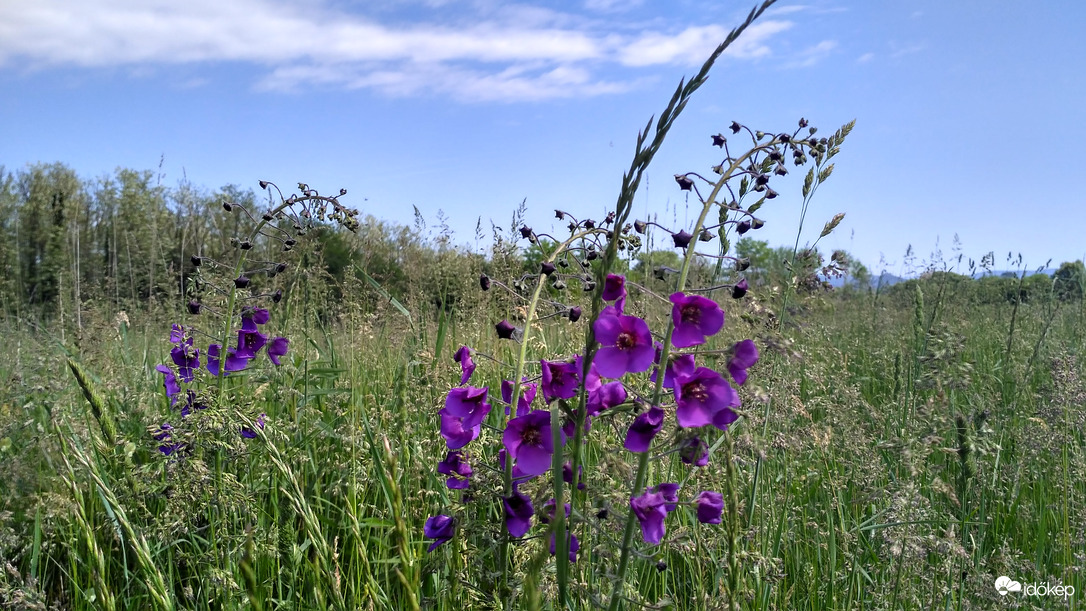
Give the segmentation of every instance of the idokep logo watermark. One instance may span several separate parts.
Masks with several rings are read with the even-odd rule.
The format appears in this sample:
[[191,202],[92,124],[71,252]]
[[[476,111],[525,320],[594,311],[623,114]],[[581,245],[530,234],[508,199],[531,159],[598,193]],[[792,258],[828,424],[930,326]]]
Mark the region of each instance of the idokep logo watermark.
[[1074,595],[1075,591],[1074,586],[1066,586],[1061,583],[1053,585],[1048,582],[1023,584],[1006,576],[1000,576],[996,580],[994,585],[997,591],[1002,597],[1014,592],[1026,596],[1040,597],[1049,596],[1054,596],[1068,598]]

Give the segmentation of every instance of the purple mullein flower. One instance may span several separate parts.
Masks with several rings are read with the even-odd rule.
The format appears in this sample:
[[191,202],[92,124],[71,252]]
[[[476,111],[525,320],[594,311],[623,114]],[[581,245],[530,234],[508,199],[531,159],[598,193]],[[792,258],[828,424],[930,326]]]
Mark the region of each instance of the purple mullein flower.
[[628,430],[625,441],[624,446],[629,452],[640,453],[648,451],[654,437],[662,430],[665,412],[657,406],[652,406],[649,410],[638,415]]
[[164,386],[166,390],[167,397],[171,399],[171,406],[175,404],[176,400],[175,396],[180,392],[180,386],[173,371],[167,365],[161,364],[156,366],[156,371],[164,374]]
[[267,353],[270,360],[277,366],[281,365],[280,358],[286,355],[288,350],[289,340],[283,337],[276,337],[269,342],[267,349]]
[[[572,485],[573,483],[573,473],[571,461],[566,461],[563,466],[563,481]],[[578,466],[578,477],[577,490],[584,490],[586,487],[583,476],[584,468],[583,463]],[[569,507],[567,503],[566,513],[569,514]]]
[[194,378],[194,371],[200,367],[199,354],[199,350],[192,347],[192,339],[190,338],[185,342],[183,342],[171,349],[171,358],[178,368],[178,375],[184,382],[192,382]]
[[652,489],[652,491],[660,493],[666,504],[665,507],[666,511],[670,512],[674,510],[678,503],[678,495],[677,495],[680,485],[675,483],[661,483]]
[[[242,427],[240,433],[243,438],[250,439],[256,438],[257,434],[254,430],[247,427]],[[262,430],[265,428],[265,424],[266,414],[261,413],[254,422],[257,427]]]
[[[665,371],[664,381],[661,387],[674,389],[676,375],[687,375],[692,374],[696,369],[694,354],[683,354],[676,356],[671,356]],[[652,382],[656,382],[656,371],[654,371],[651,377]],[[656,361],[659,362],[659,354]]]
[[[245,369],[248,363],[248,359],[238,356],[236,352],[233,348],[227,348],[227,353],[225,365],[223,368],[226,373],[241,371]],[[216,376],[220,375],[220,358],[221,346],[217,344],[212,344],[208,347],[206,368],[211,374]]]
[[[568,555],[570,562],[576,562],[577,555],[580,546],[578,538],[570,532],[567,532],[567,540],[569,544],[568,549]],[[552,533],[550,540],[550,553],[552,556],[556,554],[556,536]]]
[[190,346],[192,343],[191,339],[188,335],[186,327],[174,323],[171,328],[171,332],[169,338],[170,343],[175,344],[180,344],[187,341]]
[[474,426],[480,423],[490,411],[491,407],[487,402],[488,387],[477,388],[469,386],[451,389],[447,395],[445,408],[450,415],[465,419],[465,423],[470,426]]
[[672,344],[677,348],[684,348],[705,343],[707,337],[716,334],[722,329],[724,322],[724,313],[715,301],[699,295],[686,295],[677,291],[670,296],[670,300],[673,305],[672,314],[674,325],[672,336]]
[[[543,524],[549,524],[555,518],[556,506],[556,501],[553,497],[545,502],[542,512],[539,515],[539,521]],[[571,512],[571,505],[568,503],[564,503],[564,512],[566,517],[568,518]]]
[[569,399],[576,396],[580,381],[581,369],[577,362],[549,362],[542,359],[541,363],[542,375],[542,388],[545,400],[549,403],[557,399]]
[[759,355],[757,347],[752,340],[748,339],[736,343],[732,349],[732,356],[728,362],[728,370],[733,380],[738,385],[742,386],[745,382],[748,376],[747,369],[757,363],[759,359]]
[[452,451],[447,453],[446,458],[438,464],[438,472],[449,476],[447,479],[446,484],[449,489],[467,489],[469,485],[468,479],[473,473],[472,469],[461,451]]
[[476,367],[471,357],[472,353],[471,349],[466,346],[461,346],[454,355],[454,360],[459,363],[462,371],[460,385],[464,385],[470,378]]
[[608,274],[605,281],[602,298],[605,301],[615,301],[615,307],[619,315],[624,312],[624,307],[627,295],[624,276],[613,274]]
[[503,502],[506,518],[506,526],[509,533],[513,538],[518,538],[527,533],[531,526],[531,517],[535,514],[530,498],[514,487],[513,494],[508,497],[503,497]]
[[743,297],[747,293],[749,289],[749,285],[747,280],[744,278],[734,285],[732,292],[733,299],[739,299]]
[[647,324],[643,319],[634,316],[618,315],[601,315],[593,325],[596,339],[600,342],[601,346],[596,355],[595,364],[600,375],[609,378],[618,378],[628,373],[637,373],[645,371],[651,366],[655,352],[652,343],[652,337]]
[[680,426],[686,428],[696,427],[712,424],[725,431],[728,424],[735,419],[727,420],[730,416],[720,416],[720,424],[716,424],[718,415],[725,412],[735,415],[730,408],[739,405],[738,395],[721,375],[715,371],[704,367],[699,367],[693,373],[685,375],[677,375],[674,390],[677,405],[676,414]]
[[696,436],[682,442],[679,448],[680,457],[683,463],[699,467],[707,466],[709,457],[708,445],[705,441]]
[[455,521],[452,517],[445,515],[437,515],[427,519],[424,525],[424,537],[436,540],[428,547],[427,552],[430,552],[439,546],[451,540],[455,533]]
[[671,505],[662,492],[646,490],[642,495],[631,498],[630,505],[641,526],[644,541],[652,545],[659,544],[665,533],[664,520],[668,511],[667,506]]
[[[509,421],[503,435],[503,445],[516,464],[527,477],[541,474],[549,468],[554,449],[550,421],[551,411],[537,410],[526,415]],[[560,433],[561,443],[565,444],[565,433]]]
[[709,491],[703,491],[695,498],[694,502],[697,506],[697,518],[700,523],[707,524],[720,524],[723,507],[723,498],[721,493]]
[[242,330],[248,332],[258,332],[258,325],[266,324],[270,320],[270,315],[268,309],[258,308],[246,308],[242,313]]
[[[587,416],[594,416],[605,410],[623,403],[627,400],[628,394],[622,382],[617,380],[604,384],[599,374],[595,361],[590,366],[588,374],[585,380],[585,388],[587,392]],[[577,362],[578,370],[582,367],[581,357],[577,356]]]
[[[522,383],[521,390],[517,403],[517,407],[515,417],[520,417],[528,414],[532,410],[531,405],[537,393],[537,385],[533,383]],[[508,416],[510,413],[510,404],[512,400],[513,386],[512,381],[502,380],[501,395],[503,400],[507,405],[505,411]]]
[[248,360],[254,359],[257,353],[267,342],[268,337],[257,330],[253,331],[247,331],[243,329],[238,331],[238,344],[235,352],[238,357]]
[[495,325],[495,329],[500,339],[512,339],[517,328],[506,320],[503,320]]
[[[520,484],[531,480],[538,476],[535,475],[529,476],[524,474],[524,473],[519,466],[514,464],[511,471],[511,477],[515,484]],[[499,449],[498,456],[498,461],[500,468],[504,471],[506,464],[506,459],[507,453],[505,447]]]
[[179,443],[167,443],[171,438],[171,432],[175,429],[168,423],[163,423],[159,428],[158,432],[152,435],[153,439],[160,442],[158,449],[164,456],[169,456],[183,446]]

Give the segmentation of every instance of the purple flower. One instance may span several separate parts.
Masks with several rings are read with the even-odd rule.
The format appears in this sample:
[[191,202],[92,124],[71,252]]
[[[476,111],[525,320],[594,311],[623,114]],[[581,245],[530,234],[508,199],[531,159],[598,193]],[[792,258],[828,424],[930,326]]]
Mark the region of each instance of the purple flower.
[[602,411],[621,404],[627,400],[628,394],[624,386],[621,381],[616,380],[602,385],[597,389],[588,393],[586,408],[588,416],[594,416]]
[[580,380],[581,368],[578,362],[549,362],[542,359],[541,363],[542,375],[542,388],[545,400],[549,403],[557,399],[568,399],[576,396]]
[[[577,553],[579,550],[579,541],[576,536],[569,532],[567,532],[567,541],[569,542],[568,555],[570,562],[576,562]],[[550,553],[552,556],[556,554],[556,536],[552,533],[550,540]]]
[[672,505],[662,492],[646,490],[641,496],[631,498],[630,505],[641,526],[644,541],[652,545],[659,544],[665,533],[664,520],[668,511],[668,505]]
[[276,337],[268,344],[267,353],[270,360],[277,366],[281,365],[280,358],[286,355],[288,350],[289,340],[283,337]]
[[759,359],[758,349],[752,340],[748,339],[736,343],[732,349],[732,356],[728,362],[728,370],[735,383],[741,386],[744,384],[748,376],[747,369],[757,363]]
[[[252,439],[257,437],[257,433],[253,430],[243,426],[240,433],[243,438]],[[256,426],[263,430],[265,426],[266,413],[261,413],[255,421]]]
[[[548,524],[555,518],[556,502],[553,497],[544,503],[542,514],[539,515],[539,521],[543,524]],[[564,512],[566,517],[570,516],[571,509],[571,505],[568,503],[564,503]]]
[[717,424],[716,419],[720,413],[727,412],[734,416],[734,412],[729,408],[739,405],[738,395],[721,375],[715,371],[704,367],[699,367],[691,374],[677,375],[674,390],[677,405],[676,414],[680,426],[686,428],[696,427],[713,424],[724,430],[734,417],[726,422],[727,416],[721,416],[722,426]]
[[693,235],[684,230],[672,234],[673,241],[676,248],[686,248],[693,237]]
[[670,300],[673,305],[672,314],[674,325],[672,336],[672,345],[678,348],[684,348],[705,343],[707,337],[715,334],[720,331],[724,323],[724,313],[715,301],[699,295],[686,295],[677,291],[670,296]]
[[686,440],[680,445],[679,452],[682,462],[686,464],[691,464],[698,467],[707,466],[709,457],[708,445],[705,441],[696,436]]
[[[227,348],[227,355],[224,369],[226,373],[240,371],[244,370],[248,363],[248,359],[238,356],[236,352],[233,348]],[[220,356],[221,346],[217,344],[211,344],[208,349],[206,367],[211,374],[217,376],[220,374]]]
[[460,449],[479,436],[481,429],[481,421],[473,424],[468,423],[465,418],[452,415],[447,408],[443,408],[439,411],[440,421],[440,433],[446,440],[448,449],[453,450]]
[[238,344],[235,352],[238,357],[249,360],[255,358],[256,354],[267,342],[267,336],[257,331],[247,331],[243,329],[238,331]]
[[652,338],[647,323],[641,318],[623,315],[601,315],[594,323],[595,336],[602,346],[597,352],[595,364],[600,375],[609,378],[618,378],[628,373],[637,373],[645,371],[651,366],[655,352],[652,343]]
[[171,432],[174,428],[168,423],[163,423],[159,428],[158,432],[152,435],[154,440],[161,442],[158,449],[164,456],[169,456],[174,452],[183,446],[179,443],[167,443],[171,438]]
[[694,502],[697,506],[697,518],[701,524],[720,524],[723,506],[723,499],[722,494],[710,491],[703,491],[695,498]]
[[624,446],[630,452],[638,453],[647,452],[653,439],[663,427],[664,411],[656,406],[652,406],[649,410],[638,415],[628,430],[625,441]]
[[[665,388],[674,388],[676,375],[688,375],[693,373],[696,368],[694,354],[684,354],[670,357],[668,365],[665,371],[664,381],[662,385]],[[656,382],[656,372],[654,371],[651,377],[652,382]]]
[[473,473],[471,466],[460,451],[447,452],[446,458],[438,464],[438,472],[449,476],[446,483],[449,489],[466,489],[469,485],[468,479]]
[[676,508],[678,501],[678,497],[677,495],[680,485],[675,483],[661,483],[652,489],[652,491],[660,493],[666,504],[665,507],[666,511],[671,512]]
[[732,294],[733,299],[738,299],[742,298],[746,294],[749,289],[748,281],[744,278],[742,279],[733,287]]
[[[533,383],[523,383],[521,387],[521,391],[517,402],[516,417],[524,416],[531,411],[531,405],[537,393],[537,386]],[[503,380],[502,383],[501,393],[503,401],[507,404],[505,411],[508,416],[510,413],[510,404],[512,400],[513,382]]]
[[[513,480],[516,484],[523,483],[535,478],[538,475],[526,476],[517,464],[512,467],[511,475]],[[498,456],[499,467],[504,471],[506,464],[506,457],[507,453],[505,447],[499,449]]]
[[627,293],[625,286],[625,280],[624,276],[613,274],[608,274],[606,278],[602,298],[605,301],[616,301],[615,306],[619,314],[623,313]]
[[454,360],[459,363],[462,371],[460,385],[465,384],[470,378],[476,367],[471,357],[472,351],[466,346],[461,346],[454,355]]
[[162,364],[156,366],[156,370],[164,374],[164,385],[168,398],[171,398],[171,406],[176,403],[176,398],[174,398],[180,391],[180,386],[173,371],[166,365]]
[[503,320],[494,326],[500,339],[512,339],[516,328],[506,320]]
[[171,350],[171,357],[173,361],[178,367],[178,374],[184,382],[192,382],[194,378],[194,370],[200,368],[199,357],[199,350],[192,347],[192,341],[190,337],[187,342],[183,342],[176,346]]
[[452,539],[455,533],[455,521],[452,517],[445,515],[437,515],[427,519],[424,525],[424,537],[435,540],[427,549],[428,552],[432,551],[437,547]]
[[[509,421],[503,435],[503,443],[510,457],[515,460],[516,464],[527,477],[541,474],[549,468],[554,449],[550,421],[551,411],[538,410]],[[565,444],[565,433],[560,433],[561,443]]]
[[246,308],[242,313],[242,330],[248,332],[258,332],[257,325],[261,325],[265,324],[269,321],[270,317],[268,310],[261,308]]
[[486,401],[489,387],[478,388],[469,386],[451,389],[447,395],[445,409],[450,415],[464,419],[467,426],[474,426],[482,422],[492,408]]
[[[572,485],[573,483],[573,474],[571,461],[566,461],[563,465],[563,481]],[[578,479],[577,490],[584,490],[586,487],[583,476],[584,468],[583,464],[578,465]],[[567,503],[566,513],[569,514],[569,507]]]
[[508,497],[503,497],[503,505],[505,510],[507,530],[512,537],[518,538],[524,535],[531,528],[531,517],[535,514],[530,498],[514,487],[513,494]]

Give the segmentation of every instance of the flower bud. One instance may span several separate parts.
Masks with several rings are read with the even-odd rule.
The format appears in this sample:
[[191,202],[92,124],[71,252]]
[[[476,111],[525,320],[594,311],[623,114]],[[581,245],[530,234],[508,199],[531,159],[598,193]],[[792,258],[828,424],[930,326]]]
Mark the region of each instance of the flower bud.
[[808,126],[808,122],[805,118],[801,118],[798,124],[800,128],[805,128]]
[[595,221],[591,219],[586,219],[583,223],[584,227],[587,229],[594,229],[596,225]]
[[742,235],[749,231],[751,227],[751,223],[748,221],[741,221],[736,225],[736,230],[739,235]]
[[567,313],[568,318],[571,323],[575,323],[581,317],[582,313],[582,308],[578,306],[574,306],[569,309]]
[[343,196],[347,194],[347,190],[345,188],[341,188],[338,195]]
[[585,258],[589,261],[595,260],[599,256],[597,251],[594,249],[590,249],[587,253]]
[[637,233],[641,234],[645,233],[647,227],[647,223],[639,220],[635,220],[634,225],[634,229]]
[[488,291],[491,285],[491,281],[486,274],[482,274],[479,279],[480,288],[484,291]]
[[532,234],[532,229],[524,224],[519,231],[522,237],[529,240]]
[[707,230],[703,230],[699,236],[699,241],[708,242],[712,240],[715,236],[713,233]]
[[689,244],[693,236],[684,230],[680,231],[672,234],[675,248],[686,248]]
[[194,267],[200,267],[202,263],[202,258],[197,255],[193,255],[190,257],[190,261]]
[[516,329],[513,325],[506,320],[503,320],[494,326],[498,335],[499,339],[512,339],[513,334]]
[[227,201],[222,201],[222,205],[225,211],[229,212],[232,211],[233,207],[231,203]]
[[733,299],[738,299],[742,298],[746,294],[749,289],[748,281],[744,278],[739,281],[733,288],[732,295]]
[[791,140],[791,136],[783,133],[778,136],[780,142],[785,143],[789,143]]
[[751,263],[749,258],[744,258],[736,260],[735,265],[735,269],[738,273],[746,270],[750,267]]
[[250,278],[243,274],[234,280],[235,287],[238,289],[242,289],[247,287],[250,282]]
[[712,135],[712,143],[714,146],[721,147],[725,144],[726,140],[724,136],[720,134]]
[[241,242],[239,246],[243,250],[250,250],[253,246],[251,242],[247,240]]
[[552,285],[554,289],[559,290],[563,290],[567,287],[566,283],[562,280],[561,279],[557,279]]
[[201,308],[201,304],[197,301],[193,300],[188,303],[188,310],[190,314],[194,315],[198,315]]
[[681,190],[686,191],[691,191],[693,186],[693,181],[686,176],[681,174],[675,175],[675,179],[679,186]]
[[270,222],[274,220],[274,216],[269,212],[265,212],[262,217],[264,221]]
[[563,211],[555,209],[555,217],[559,220],[564,220],[565,216],[565,214]]
[[276,273],[283,273],[287,268],[287,263],[285,263],[281,262],[276,265],[275,270]]
[[764,221],[760,219],[754,218],[751,223],[752,229],[756,229],[755,230],[759,229],[764,226],[765,222]]
[[265,189],[269,186],[269,182],[264,180],[259,180],[259,185],[261,189]]
[[765,197],[768,199],[773,199],[777,197],[779,193],[775,191],[771,188],[767,188]]
[[282,300],[283,294],[282,289],[278,290],[272,295],[272,299],[273,303],[278,303]]
[[547,276],[549,276],[556,271],[556,267],[553,263],[549,262],[542,262],[540,270],[540,274]]
[[741,128],[741,127],[737,122],[733,121],[730,126],[730,128],[733,134],[735,134],[739,132]]

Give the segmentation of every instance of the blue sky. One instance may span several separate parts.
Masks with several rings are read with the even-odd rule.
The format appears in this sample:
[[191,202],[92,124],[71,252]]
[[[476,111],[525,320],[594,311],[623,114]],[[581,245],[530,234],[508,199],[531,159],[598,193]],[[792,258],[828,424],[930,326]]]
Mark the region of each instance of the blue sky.
[[[614,1],[507,3],[484,0],[188,0],[15,0],[0,3],[0,163],[11,169],[35,162],[63,161],[90,179],[123,167],[163,170],[167,185],[186,178],[208,189],[269,179],[287,188],[301,180],[325,192],[349,189],[348,203],[380,218],[410,225],[415,205],[432,224],[442,210],[460,242],[475,248],[475,226],[480,217],[489,242],[490,220],[506,227],[516,206],[526,197],[529,221],[539,232],[552,227],[555,207],[583,216],[601,216],[614,204],[622,173],[629,165],[637,130],[663,108],[681,77],[694,74],[708,53],[753,6],[753,1]],[[695,203],[675,186],[673,174],[707,169],[721,160],[709,137],[736,121],[767,131],[791,131],[802,116],[826,134],[855,117],[857,125],[837,159],[836,171],[813,202],[802,242],[811,241],[833,213],[846,212],[845,222],[822,246],[849,250],[872,268],[900,272],[910,243],[920,265],[938,248],[950,260],[956,234],[966,259],[995,250],[998,267],[1012,250],[1033,267],[1086,255],[1086,198],[1076,185],[1082,163],[1077,147],[1086,140],[1086,46],[1080,42],[1086,4],[1077,1],[941,0],[780,1],[724,56],[678,121],[636,200],[635,217],[656,216],[676,229],[693,221]],[[776,187],[783,195],[761,210],[767,226],[753,235],[778,246],[795,240],[800,201],[798,183],[785,182]]]

